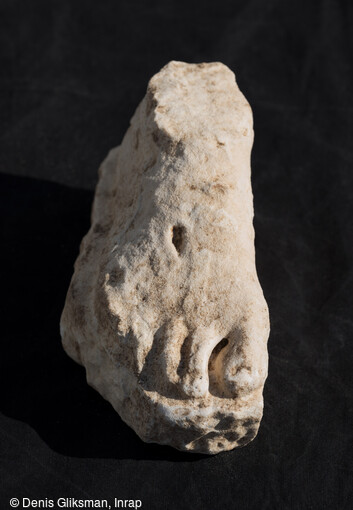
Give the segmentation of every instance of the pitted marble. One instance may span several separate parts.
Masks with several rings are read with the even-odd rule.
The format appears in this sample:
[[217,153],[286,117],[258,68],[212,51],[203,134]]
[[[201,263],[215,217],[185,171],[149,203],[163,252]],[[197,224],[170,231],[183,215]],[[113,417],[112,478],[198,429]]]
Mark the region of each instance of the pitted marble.
[[110,151],[100,168],[92,213],[91,229],[83,239],[61,319],[62,342],[67,354],[86,367],[87,379],[144,441],[171,445],[177,449],[212,454],[246,444],[256,436],[263,410],[262,394],[268,366],[267,343],[269,328],[268,310],[256,272],[253,222],[253,202],[250,177],[250,156],[253,140],[252,115],[250,107],[236,84],[234,74],[222,63],[192,64],[172,61],[150,80],[145,97],[138,107],[120,146]]

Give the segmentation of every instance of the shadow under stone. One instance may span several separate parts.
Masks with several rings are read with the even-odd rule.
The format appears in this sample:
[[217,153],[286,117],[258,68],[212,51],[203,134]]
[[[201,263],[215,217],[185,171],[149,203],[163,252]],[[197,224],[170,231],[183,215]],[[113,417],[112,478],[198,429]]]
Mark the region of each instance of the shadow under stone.
[[144,443],[121,419],[108,402],[86,383],[85,370],[70,359],[61,346],[59,322],[67,291],[82,237],[89,229],[93,193],[43,181],[0,174],[0,203],[2,223],[2,235],[1,266],[4,271],[3,288],[5,299],[0,377],[1,382],[0,404],[2,412],[6,415],[29,424],[51,448],[61,454],[79,457],[153,459],[180,461],[193,461],[207,456],[183,453],[166,446]]

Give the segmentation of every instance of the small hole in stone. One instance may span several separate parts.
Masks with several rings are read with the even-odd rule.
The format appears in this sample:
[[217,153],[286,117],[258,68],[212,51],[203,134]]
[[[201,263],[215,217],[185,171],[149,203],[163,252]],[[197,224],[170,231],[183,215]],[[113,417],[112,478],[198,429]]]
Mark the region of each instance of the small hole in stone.
[[217,357],[221,351],[222,350],[228,345],[228,340],[227,338],[223,338],[214,348],[209,359],[209,371],[213,369],[214,367],[214,363]]
[[172,229],[172,241],[179,255],[181,252],[184,244],[185,228],[182,226],[174,226]]

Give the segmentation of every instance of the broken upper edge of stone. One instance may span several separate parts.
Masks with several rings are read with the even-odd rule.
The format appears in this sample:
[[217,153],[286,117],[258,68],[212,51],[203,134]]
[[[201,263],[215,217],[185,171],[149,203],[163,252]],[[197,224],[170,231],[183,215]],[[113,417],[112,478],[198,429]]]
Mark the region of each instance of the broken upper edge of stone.
[[[63,346],[72,359],[85,366],[88,383],[111,403],[120,416],[144,441],[170,445],[180,450],[213,454],[247,444],[256,436],[263,410],[262,392],[267,373],[268,309],[256,276],[252,220],[253,211],[250,178],[250,155],[253,137],[251,108],[236,85],[234,73],[221,63],[187,64],[173,60],[150,80],[145,98],[137,109],[121,145],[111,151],[101,166],[92,214],[92,225],[81,245],[60,323]],[[225,326],[219,329],[211,319],[223,314]],[[202,298],[203,281],[212,300],[205,305]],[[207,306],[211,324],[201,324]],[[231,332],[232,314],[238,319],[238,327]],[[231,390],[219,380],[226,374]],[[176,234],[182,237],[183,248],[177,247]],[[215,248],[207,253],[207,241]],[[205,348],[202,337],[211,341]],[[170,238],[164,247],[167,230]]]
[[[200,139],[212,142],[217,133],[225,129],[233,136],[245,136],[251,145],[253,140],[252,117],[251,107],[237,86],[235,75],[227,66],[219,62],[192,64],[176,61],[171,61],[149,80],[146,95],[146,115],[153,111],[153,118],[160,132],[160,142],[163,142],[163,134],[169,140],[187,141],[188,144],[198,143]],[[232,103],[229,94],[232,89]]]

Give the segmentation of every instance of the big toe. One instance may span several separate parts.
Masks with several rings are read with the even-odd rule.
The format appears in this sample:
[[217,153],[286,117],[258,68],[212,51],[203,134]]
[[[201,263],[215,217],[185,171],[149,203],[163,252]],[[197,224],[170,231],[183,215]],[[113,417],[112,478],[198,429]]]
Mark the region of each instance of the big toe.
[[243,319],[234,329],[229,338],[229,344],[220,356],[218,363],[220,367],[219,372],[224,371],[220,376],[222,379],[225,392],[230,396],[244,396],[257,390],[262,388],[267,376],[268,357],[266,344],[269,332],[268,316],[264,313],[259,313]]

